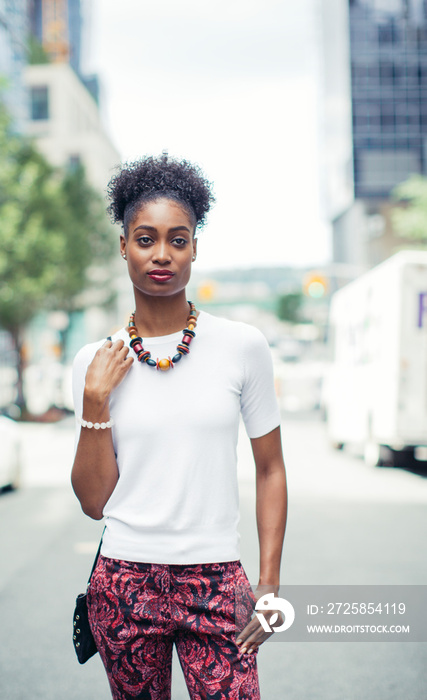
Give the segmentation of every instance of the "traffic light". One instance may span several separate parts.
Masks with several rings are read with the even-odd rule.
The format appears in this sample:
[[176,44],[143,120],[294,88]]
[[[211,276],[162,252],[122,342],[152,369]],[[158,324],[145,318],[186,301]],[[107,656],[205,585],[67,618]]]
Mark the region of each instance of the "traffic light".
[[206,280],[199,285],[197,291],[197,297],[200,302],[212,302],[216,295],[216,283],[210,280]]
[[328,289],[328,282],[326,278],[322,275],[318,273],[308,273],[305,277],[303,283],[303,290],[306,295],[312,298],[316,298],[316,299],[324,297],[327,293]]

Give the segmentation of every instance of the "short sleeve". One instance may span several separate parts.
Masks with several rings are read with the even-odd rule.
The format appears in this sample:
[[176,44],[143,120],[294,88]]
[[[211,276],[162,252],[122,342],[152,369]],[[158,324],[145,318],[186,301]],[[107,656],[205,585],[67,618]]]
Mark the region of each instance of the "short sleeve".
[[270,432],[281,424],[281,419],[275,390],[272,358],[269,346],[265,337],[259,330],[250,326],[246,326],[244,336],[243,358],[244,370],[244,379],[241,394],[241,411],[247,434],[251,438],[260,437]]

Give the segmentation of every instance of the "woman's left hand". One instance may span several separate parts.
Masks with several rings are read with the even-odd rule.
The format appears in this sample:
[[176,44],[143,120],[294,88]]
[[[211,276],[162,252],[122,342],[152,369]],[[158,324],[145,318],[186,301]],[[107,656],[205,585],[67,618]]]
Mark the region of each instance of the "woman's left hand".
[[[239,634],[236,643],[239,647],[241,652],[251,654],[265,641],[275,632],[266,632],[263,628],[256,614]],[[263,596],[270,592],[277,596],[278,586],[261,585],[255,590],[254,594],[257,602]],[[274,622],[278,627],[283,621],[282,612],[278,610],[270,610],[261,612],[269,625],[270,619],[278,613],[279,619],[275,619]]]

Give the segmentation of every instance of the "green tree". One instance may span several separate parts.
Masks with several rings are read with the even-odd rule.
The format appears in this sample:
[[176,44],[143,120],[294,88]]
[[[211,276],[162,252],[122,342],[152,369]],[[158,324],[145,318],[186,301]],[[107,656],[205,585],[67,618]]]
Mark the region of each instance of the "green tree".
[[392,211],[392,223],[395,231],[401,236],[416,241],[427,242],[427,177],[420,175],[412,175],[409,179],[399,185],[394,189],[392,194],[394,201],[398,202],[400,206],[395,206]]
[[[113,228],[106,218],[105,204],[102,198],[87,182],[83,166],[79,165],[66,173],[61,183],[61,194],[64,202],[63,241],[63,264],[64,268],[60,284],[55,287],[54,299],[49,300],[48,305],[52,308],[59,308],[70,313],[86,308],[88,298],[96,299],[96,304],[111,305],[115,297],[115,292],[110,283],[111,278],[106,263],[111,260],[118,247],[117,237],[113,233]],[[66,331],[61,334],[63,349],[66,343]]]
[[302,304],[303,298],[302,294],[298,292],[299,293],[291,293],[282,295],[278,298],[277,313],[279,319],[285,321],[292,323],[296,323],[300,322],[300,311]]
[[62,191],[67,212],[67,216],[64,225],[66,229],[65,241],[66,249],[67,274],[61,289],[63,303],[62,308],[72,309],[80,306],[75,298],[76,294],[88,287],[87,272],[93,265],[102,264],[111,258],[115,250],[118,250],[118,243],[112,234],[113,230],[106,217],[104,200],[88,184],[83,166],[79,165],[73,169],[67,172],[62,182]]
[[23,392],[23,333],[28,322],[43,308],[72,311],[82,307],[81,293],[90,286],[87,273],[94,260],[98,265],[107,263],[113,252],[112,228],[104,214],[102,198],[88,185],[82,167],[66,174],[50,165],[31,143],[12,133],[5,108],[0,106],[0,325],[11,334],[17,355],[17,404],[25,413],[25,398]]
[[50,63],[50,58],[44,49],[42,45],[34,35],[30,34],[27,41],[27,59],[29,64],[45,64]]

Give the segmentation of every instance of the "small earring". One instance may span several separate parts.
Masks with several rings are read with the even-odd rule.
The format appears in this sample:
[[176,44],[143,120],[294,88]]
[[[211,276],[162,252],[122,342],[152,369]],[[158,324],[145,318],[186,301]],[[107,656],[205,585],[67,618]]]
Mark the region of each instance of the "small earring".
[[122,254],[122,256],[126,261],[127,258],[125,254]]
[[195,261],[196,260],[196,256],[193,256],[192,261]]

